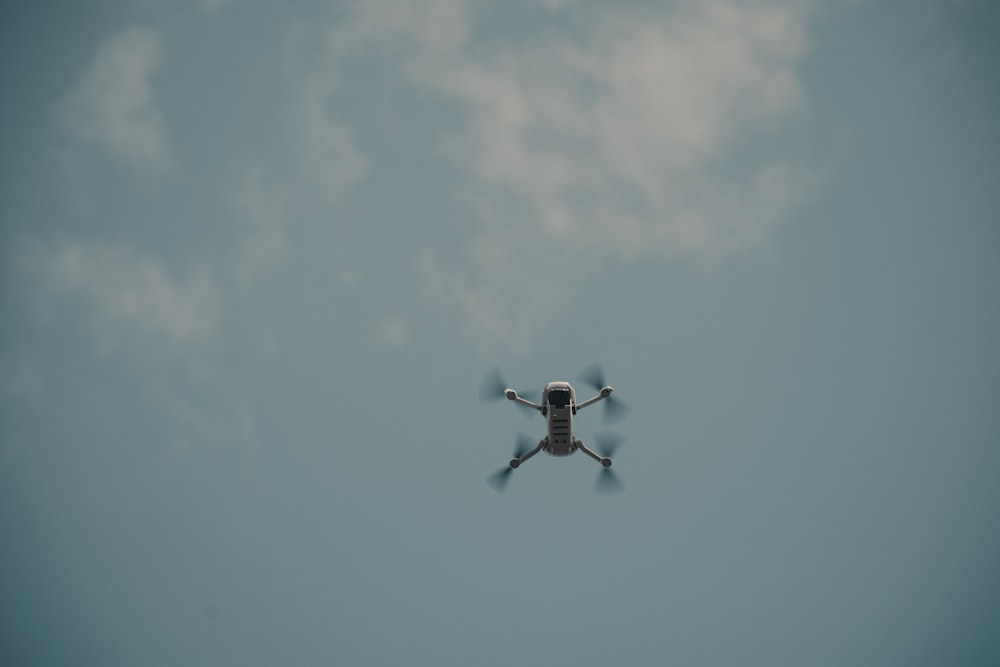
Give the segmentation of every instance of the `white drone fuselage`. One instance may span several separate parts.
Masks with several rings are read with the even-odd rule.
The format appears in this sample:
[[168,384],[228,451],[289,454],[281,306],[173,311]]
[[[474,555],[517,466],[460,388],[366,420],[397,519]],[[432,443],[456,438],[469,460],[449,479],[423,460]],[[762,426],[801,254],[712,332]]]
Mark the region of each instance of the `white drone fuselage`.
[[547,434],[537,441],[530,435],[519,433],[515,442],[514,454],[506,466],[487,478],[487,482],[497,491],[502,492],[515,470],[542,451],[556,457],[566,457],[578,451],[595,460],[601,467],[596,483],[596,489],[601,492],[621,491],[623,485],[611,468],[613,455],[623,439],[615,433],[600,432],[594,434],[596,451],[574,434],[575,416],[579,410],[603,401],[605,422],[621,416],[622,411],[629,409],[612,397],[613,388],[607,385],[599,365],[595,364],[581,374],[581,380],[595,389],[598,394],[578,403],[575,388],[567,381],[550,381],[543,387],[539,403],[521,395],[504,383],[497,370],[484,377],[480,393],[482,400],[505,398],[523,408],[538,412],[547,420]]
[[541,440],[538,445],[526,453],[510,460],[510,468],[516,468],[524,461],[542,450],[553,456],[566,456],[580,450],[607,468],[613,463],[609,457],[599,455],[574,436],[573,427],[574,416],[578,410],[609,397],[614,390],[609,386],[602,387],[598,395],[577,405],[575,390],[569,382],[555,381],[546,384],[542,391],[541,402],[537,404],[517,394],[515,390],[508,388],[503,391],[507,398],[537,410],[547,419],[548,431],[547,437]]

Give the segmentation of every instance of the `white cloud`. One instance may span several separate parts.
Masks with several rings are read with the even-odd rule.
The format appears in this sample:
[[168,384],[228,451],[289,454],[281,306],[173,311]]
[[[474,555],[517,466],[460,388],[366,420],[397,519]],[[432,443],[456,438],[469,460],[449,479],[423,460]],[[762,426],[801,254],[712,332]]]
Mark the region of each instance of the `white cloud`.
[[562,10],[574,4],[577,0],[541,0],[543,7],[550,12],[554,12]]
[[136,164],[161,167],[170,161],[164,120],[154,101],[151,79],[160,67],[162,60],[160,41],[155,33],[141,28],[131,28],[112,37],[101,45],[93,61],[60,106],[60,112],[69,130],[80,140],[96,142],[113,157]]
[[409,343],[410,337],[410,327],[408,321],[397,315],[386,315],[377,323],[375,330],[375,339],[382,344],[391,347],[400,348],[404,347]]
[[306,179],[318,188],[321,198],[336,200],[360,182],[369,170],[369,160],[354,144],[352,130],[347,124],[337,121],[328,111],[327,102],[336,89],[336,77],[322,71],[304,78],[298,93],[294,111]]
[[388,40],[387,50],[399,52],[397,47],[405,45],[391,44],[392,40],[403,38],[415,44],[422,55],[440,55],[449,59],[464,46],[472,30],[472,6],[468,0],[376,0],[368,2],[356,2],[348,7],[348,20],[334,28],[328,41],[334,55],[338,56],[357,48],[370,48],[373,42]]
[[466,0],[357,2],[348,22],[337,25],[328,39],[334,64],[372,54],[397,57],[402,72],[414,86],[450,101],[464,110],[466,122],[443,139],[444,149],[469,178],[462,196],[472,210],[463,256],[420,256],[414,267],[427,290],[460,311],[475,333],[500,337],[531,334],[576,296],[574,285],[596,277],[594,266],[639,259],[716,261],[758,244],[802,196],[809,178],[780,155],[740,151],[746,140],[775,134],[803,110],[805,102],[796,69],[807,51],[806,16],[802,3],[711,0],[640,8],[594,3],[587,12],[575,12],[584,3],[545,3],[547,9],[572,8],[566,28],[511,42],[477,38],[476,5]]
[[[794,69],[805,48],[802,21],[795,12],[777,9],[748,9],[716,1],[688,6],[687,10],[654,17],[609,13],[593,23],[581,39],[552,38],[530,47],[498,48],[486,57],[474,57],[464,48],[449,59],[416,57],[411,63],[411,76],[416,82],[457,100],[469,110],[470,123],[452,144],[455,156],[474,171],[484,198],[510,198],[528,207],[527,225],[557,244],[555,249],[605,248],[628,256],[679,251],[711,254],[734,245],[729,235],[740,230],[724,217],[726,184],[714,172],[740,137],[768,120],[787,118],[803,102]],[[751,209],[744,216],[745,227],[772,223]]]
[[[19,254],[19,269],[33,287],[33,315],[49,326],[62,328],[74,336],[89,332],[96,352],[109,360],[127,381],[137,405],[152,405],[164,419],[160,433],[169,444],[186,448],[195,443],[254,445],[253,412],[238,373],[227,367],[219,350],[223,300],[217,283],[207,270],[196,267],[183,272],[168,269],[159,258],[125,245],[95,242],[65,241],[54,243],[27,241]],[[59,372],[37,355],[15,360],[0,358],[0,370],[10,371],[8,381],[0,389],[0,400],[43,401],[49,388],[58,383]]]
[[233,270],[240,285],[248,286],[257,277],[270,271],[288,261],[290,254],[286,232],[292,198],[287,187],[282,186],[266,187],[260,167],[252,167],[245,172],[238,188],[232,196],[232,203],[240,219],[246,226],[237,243],[233,259]]
[[156,259],[126,247],[97,243],[76,243],[63,245],[36,253],[30,261],[31,268],[41,276],[46,286],[54,292],[81,299],[89,305],[94,315],[94,323],[106,346],[113,347],[120,341],[137,333],[151,335],[175,348],[210,338],[217,328],[219,299],[215,281],[205,271],[195,271],[182,280],[172,278],[162,264]]

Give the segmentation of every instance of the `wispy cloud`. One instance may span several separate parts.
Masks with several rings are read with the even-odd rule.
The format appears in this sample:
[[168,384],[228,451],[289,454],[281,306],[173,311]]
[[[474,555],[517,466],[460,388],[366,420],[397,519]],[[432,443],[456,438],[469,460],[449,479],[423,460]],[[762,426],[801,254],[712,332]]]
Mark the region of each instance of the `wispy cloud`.
[[32,253],[27,262],[28,268],[39,276],[43,285],[53,293],[80,299],[89,305],[93,324],[106,347],[115,347],[123,340],[130,339],[137,334],[151,336],[175,348],[206,340],[215,333],[218,321],[219,299],[217,287],[209,273],[197,270],[182,279],[173,278],[160,261],[153,257],[121,245],[77,242],[38,250]]
[[160,168],[169,162],[169,153],[164,120],[155,103],[151,79],[162,64],[162,51],[159,38],[153,31],[139,28],[130,28],[110,38],[100,46],[92,62],[60,105],[60,114],[68,130],[80,140],[97,143],[113,157],[135,164]]
[[459,309],[478,332],[503,336],[526,333],[546,320],[545,314],[576,294],[566,281],[555,279],[572,268],[579,279],[595,278],[585,267],[609,262],[686,257],[714,261],[757,244],[801,196],[807,181],[799,168],[778,154],[740,152],[746,140],[775,133],[805,107],[796,69],[807,50],[806,16],[801,3],[711,1],[675,3],[665,8],[629,8],[583,3],[547,3],[547,9],[563,11],[571,29],[552,30],[514,43],[477,39],[476,5],[464,0],[402,1],[356,4],[350,22],[336,26],[329,41],[335,58],[366,52],[397,54],[401,71],[414,86],[460,105],[467,121],[441,143],[468,177],[463,195],[472,211],[464,257],[423,255],[415,267],[430,292]]
[[[198,266],[174,270],[158,257],[124,244],[63,240],[58,242],[26,241],[19,254],[18,269],[31,286],[35,318],[74,333],[91,334],[82,348],[114,363],[116,372],[126,379],[137,404],[153,405],[164,420],[162,433],[171,445],[187,448],[196,443],[255,445],[251,400],[240,385],[239,372],[227,367],[219,351],[226,341],[219,333],[223,328],[223,292],[211,272]],[[0,386],[0,399],[8,402],[44,400],[47,389],[57,381],[64,369],[52,366],[45,357],[34,353],[20,359],[0,358],[0,369],[9,373],[8,381]]]
[[369,158],[356,147],[350,126],[335,119],[328,109],[328,101],[336,89],[336,76],[321,71],[305,77],[296,93],[294,108],[295,120],[303,163],[305,179],[315,187],[321,199],[336,200],[359,183],[369,170]]
[[400,348],[404,347],[409,343],[410,337],[410,326],[406,319],[396,315],[385,315],[378,323],[375,328],[375,340],[381,344],[391,347]]
[[254,279],[278,267],[289,259],[290,251],[286,231],[292,198],[288,186],[281,184],[268,186],[259,166],[252,166],[242,175],[239,186],[231,196],[231,202],[236,214],[243,225],[233,254],[232,267],[238,283],[244,286],[250,286]]

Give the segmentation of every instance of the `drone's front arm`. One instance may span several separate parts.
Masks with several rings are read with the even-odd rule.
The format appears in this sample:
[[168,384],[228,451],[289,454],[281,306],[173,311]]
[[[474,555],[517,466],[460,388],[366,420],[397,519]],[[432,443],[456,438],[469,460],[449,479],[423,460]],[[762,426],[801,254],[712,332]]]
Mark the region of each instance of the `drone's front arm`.
[[609,397],[613,391],[613,388],[609,386],[604,386],[598,395],[581,403],[576,406],[578,410],[598,402]]
[[508,399],[529,407],[542,412],[542,406],[535,403],[518,395],[514,389],[507,389],[504,394]]

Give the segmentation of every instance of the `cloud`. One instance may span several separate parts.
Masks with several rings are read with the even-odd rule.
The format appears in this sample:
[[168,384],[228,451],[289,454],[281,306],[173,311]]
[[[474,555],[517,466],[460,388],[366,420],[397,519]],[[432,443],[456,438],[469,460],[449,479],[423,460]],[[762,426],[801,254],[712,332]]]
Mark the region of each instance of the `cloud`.
[[347,19],[335,26],[327,40],[333,56],[340,57],[360,48],[367,49],[380,42],[388,50],[401,54],[399,47],[406,45],[392,43],[401,39],[416,47],[422,57],[437,55],[450,59],[460,52],[467,42],[473,27],[472,4],[467,0],[377,0],[373,2],[355,2],[347,6]]
[[327,103],[336,90],[336,77],[321,71],[304,78],[296,96],[294,112],[306,180],[312,183],[322,199],[335,201],[361,181],[369,170],[369,158],[355,146],[351,128],[346,124],[338,121],[328,112]]
[[36,252],[29,262],[30,268],[41,277],[45,286],[53,292],[82,300],[88,304],[94,315],[94,323],[106,346],[114,347],[122,340],[137,334],[151,336],[175,348],[209,339],[216,331],[219,312],[218,290],[212,277],[204,271],[195,271],[182,280],[172,278],[159,260],[127,247],[100,243],[67,243],[60,246]]
[[565,278],[571,271],[576,283],[597,277],[597,266],[640,260],[668,261],[683,257],[712,262],[756,246],[808,190],[809,178],[802,168],[774,152],[744,149],[753,138],[773,138],[806,107],[796,69],[807,51],[806,14],[801,3],[716,0],[674,3],[666,7],[592,4],[548,2],[545,9],[566,11],[567,22],[558,29],[541,29],[513,43],[495,35],[479,38],[476,11],[483,6],[460,0],[437,0],[431,3],[400,1],[356,4],[349,22],[336,26],[329,40],[335,59],[363,53],[394,54],[408,82],[454,104],[464,112],[465,123],[441,139],[445,152],[467,175],[462,197],[470,206],[465,253],[459,257],[423,254],[414,265],[428,292],[459,311],[475,333],[499,337],[529,334],[577,293]]
[[98,144],[113,157],[130,163],[151,167],[162,167],[169,162],[169,153],[163,116],[155,104],[151,80],[162,63],[160,40],[152,31],[139,28],[131,28],[110,38],[100,46],[93,61],[60,105],[60,114],[67,128],[80,140]]
[[468,111],[469,123],[450,143],[454,157],[468,167],[476,178],[477,194],[502,211],[510,199],[526,208],[526,225],[569,252],[602,248],[630,257],[650,253],[714,254],[741,245],[734,236],[757,237],[750,227],[772,224],[771,216],[757,215],[757,207],[744,211],[738,224],[728,216],[748,203],[770,211],[769,198],[781,195],[772,180],[769,189],[742,188],[773,165],[755,165],[730,184],[717,174],[740,138],[769,121],[785,119],[802,106],[802,95],[793,69],[804,52],[805,37],[801,19],[795,11],[708,2],[656,16],[608,12],[587,26],[579,38],[553,37],[516,48],[500,45],[484,56],[465,45],[448,58],[420,53],[408,65],[412,81],[458,101]]
[[389,347],[402,348],[408,344],[410,339],[410,327],[407,321],[403,318],[399,316],[389,315],[384,315],[375,328],[375,340],[381,344]]
[[288,186],[277,185],[272,188],[265,185],[265,179],[259,166],[255,166],[248,169],[243,175],[239,186],[231,197],[233,207],[244,225],[243,233],[237,241],[232,263],[234,274],[241,285],[250,286],[254,279],[265,274],[288,261],[291,254],[286,232],[292,199]]
[[556,12],[564,9],[574,4],[578,0],[541,0],[543,7],[550,12]]

